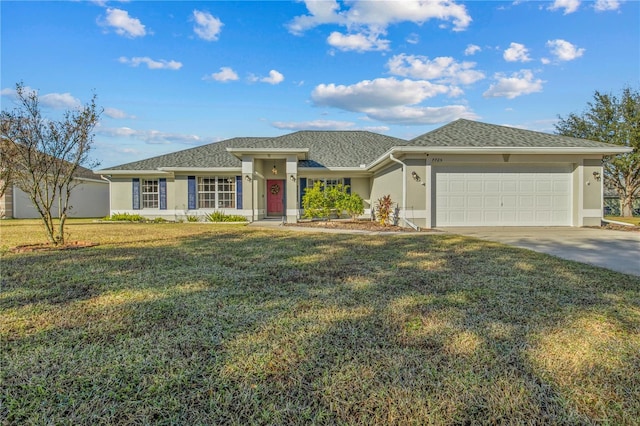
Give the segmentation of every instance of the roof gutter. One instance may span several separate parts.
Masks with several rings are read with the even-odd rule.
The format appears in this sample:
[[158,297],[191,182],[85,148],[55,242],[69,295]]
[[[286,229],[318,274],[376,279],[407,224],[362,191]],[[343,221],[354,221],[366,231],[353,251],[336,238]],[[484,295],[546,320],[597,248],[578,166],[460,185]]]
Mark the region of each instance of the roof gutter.
[[569,155],[584,154],[613,155],[632,152],[632,148],[622,146],[600,147],[501,147],[497,146],[489,147],[474,147],[462,146],[458,147],[446,146],[397,146],[390,149],[377,159],[367,165],[366,169],[370,170],[388,160],[390,155],[399,153],[412,154],[421,154],[425,153],[434,154],[499,154],[542,155],[560,155],[565,154]]

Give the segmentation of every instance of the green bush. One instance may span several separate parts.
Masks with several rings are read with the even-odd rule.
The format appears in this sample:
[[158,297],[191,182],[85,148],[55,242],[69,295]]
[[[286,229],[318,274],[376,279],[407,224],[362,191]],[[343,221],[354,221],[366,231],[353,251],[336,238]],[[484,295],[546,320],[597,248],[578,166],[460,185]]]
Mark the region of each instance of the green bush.
[[315,182],[313,187],[306,188],[303,200],[304,218],[329,218],[333,210],[340,217],[345,210],[353,219],[364,212],[364,202],[358,194],[349,194],[347,191],[349,187],[341,184],[327,188],[320,182]]
[[186,215],[186,218],[187,222],[199,222],[200,220],[200,216],[196,215]]
[[145,222],[147,218],[145,218],[139,214],[121,213],[115,213],[110,216],[105,217],[103,220],[108,221],[118,221],[139,222]]
[[209,222],[245,222],[248,220],[244,216],[238,215],[227,215],[222,212],[218,211],[213,212],[205,215],[205,219]]
[[340,201],[337,207],[340,211],[344,211],[351,216],[352,220],[356,220],[357,216],[364,214],[364,202],[360,195],[356,193],[351,194],[346,194]]

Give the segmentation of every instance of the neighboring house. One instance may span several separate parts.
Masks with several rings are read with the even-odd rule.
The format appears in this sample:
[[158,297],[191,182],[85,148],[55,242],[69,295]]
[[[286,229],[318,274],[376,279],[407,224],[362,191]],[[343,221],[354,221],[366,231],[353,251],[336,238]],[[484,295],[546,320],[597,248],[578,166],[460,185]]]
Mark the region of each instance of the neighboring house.
[[343,183],[365,200],[366,215],[370,216],[378,198],[389,193],[399,210],[400,226],[412,224],[427,228],[439,226],[584,226],[599,225],[602,212],[602,156],[629,151],[625,147],[460,119],[409,141],[363,131],[302,131],[274,138],[236,138],[101,170],[96,172],[110,181],[110,213],[136,213],[149,217],[179,218],[214,211],[243,215],[250,221],[276,216],[294,224],[302,215],[301,198],[305,189],[318,180],[330,185]]
[[[108,182],[98,177],[89,169],[79,167],[74,178],[79,184],[73,188],[69,201],[70,209],[67,215],[72,218],[81,218],[104,217],[109,215],[109,186]],[[18,218],[23,219],[40,217],[27,194],[14,185],[8,185],[4,195],[0,199],[0,218]],[[56,218],[59,214],[57,205],[53,204],[52,213]]]
[[[620,216],[621,212],[621,201],[620,197],[615,189],[609,188],[605,186],[604,191],[604,215]],[[640,198],[636,198],[633,200],[632,211],[635,216],[640,216]]]

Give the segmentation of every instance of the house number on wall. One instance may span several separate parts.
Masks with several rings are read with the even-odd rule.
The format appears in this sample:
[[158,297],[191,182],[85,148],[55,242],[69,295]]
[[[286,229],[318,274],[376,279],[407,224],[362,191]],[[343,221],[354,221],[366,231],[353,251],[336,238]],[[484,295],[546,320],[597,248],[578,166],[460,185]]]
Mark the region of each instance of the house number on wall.
[[439,163],[443,162],[443,159],[441,158],[432,158],[432,162],[435,163]]

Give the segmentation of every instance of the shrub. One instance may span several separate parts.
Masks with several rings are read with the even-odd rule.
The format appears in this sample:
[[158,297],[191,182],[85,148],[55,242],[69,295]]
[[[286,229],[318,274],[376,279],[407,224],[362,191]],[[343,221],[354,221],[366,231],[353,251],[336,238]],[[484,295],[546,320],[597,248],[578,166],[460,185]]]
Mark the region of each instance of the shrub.
[[329,217],[331,209],[328,198],[325,196],[324,185],[320,182],[316,181],[313,186],[305,188],[305,192],[302,201],[304,212],[304,218],[314,218]]
[[220,211],[215,211],[205,215],[205,219],[209,222],[245,222],[248,220],[244,216],[238,215],[227,215]]
[[364,212],[364,202],[358,194],[349,194],[347,191],[349,187],[341,184],[334,186],[326,187],[319,182],[315,182],[313,187],[305,189],[305,193],[303,199],[304,217],[311,218],[325,217],[328,218],[333,210],[340,217],[345,210],[353,219]]
[[115,213],[110,216],[105,217],[103,220],[108,221],[118,221],[139,222],[145,222],[146,220],[144,217],[138,214],[122,213]]
[[393,202],[389,193],[377,200],[376,207],[377,220],[383,225],[388,225],[390,220],[393,209]]
[[196,215],[185,215],[187,222],[199,222],[200,220],[200,216]]
[[352,220],[356,220],[357,216],[364,214],[364,202],[360,195],[356,193],[351,194],[346,194],[340,201],[337,206],[340,211],[345,211],[351,216]]

